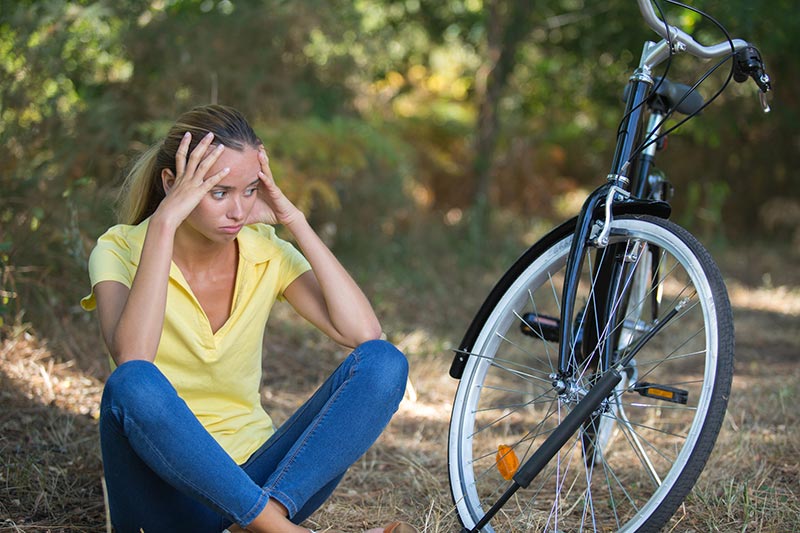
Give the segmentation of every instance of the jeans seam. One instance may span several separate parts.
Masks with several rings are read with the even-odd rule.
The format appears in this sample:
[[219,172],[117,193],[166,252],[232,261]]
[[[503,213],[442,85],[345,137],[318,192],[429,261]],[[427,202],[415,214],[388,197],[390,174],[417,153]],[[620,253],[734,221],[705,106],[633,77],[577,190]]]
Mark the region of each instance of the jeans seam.
[[241,517],[241,521],[236,522],[245,527],[250,524],[266,506],[271,496],[266,490],[262,488],[260,497],[247,513]]
[[[271,494],[279,493],[285,495],[288,502],[281,502],[286,507],[289,512],[290,517],[297,513],[298,510],[296,502],[286,494],[275,488],[284,478],[290,468],[294,465],[296,458],[314,434],[319,426],[325,419],[333,404],[341,397],[342,391],[347,383],[352,380],[361,359],[358,348],[350,354],[354,359],[356,364],[351,367],[346,378],[331,397],[326,408],[321,411],[317,419],[300,445],[295,452],[289,459],[277,477],[268,488],[264,487]],[[287,503],[291,506],[290,510]]]

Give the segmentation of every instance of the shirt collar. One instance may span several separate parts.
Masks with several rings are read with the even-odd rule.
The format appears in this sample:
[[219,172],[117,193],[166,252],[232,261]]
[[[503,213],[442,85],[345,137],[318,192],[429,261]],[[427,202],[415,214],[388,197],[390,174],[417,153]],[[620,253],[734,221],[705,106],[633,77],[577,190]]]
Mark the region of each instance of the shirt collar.
[[[280,250],[276,242],[275,230],[272,226],[264,224],[253,224],[242,228],[237,237],[239,245],[239,254],[249,262],[256,264],[266,262],[278,255]],[[143,245],[149,224],[150,218],[147,218],[139,224],[131,227],[128,233],[127,238],[131,248],[131,261],[137,266],[140,261]]]

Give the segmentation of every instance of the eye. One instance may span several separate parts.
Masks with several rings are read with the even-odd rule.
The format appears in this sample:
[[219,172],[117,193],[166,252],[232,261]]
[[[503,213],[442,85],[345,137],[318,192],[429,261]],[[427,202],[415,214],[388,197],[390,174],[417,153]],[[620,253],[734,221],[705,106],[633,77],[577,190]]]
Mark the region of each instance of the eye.
[[210,192],[211,195],[213,199],[219,200],[223,199],[225,197],[226,191],[222,190],[215,190]]
[[245,196],[251,196],[255,193],[257,192],[258,188],[256,187],[252,187],[245,190]]

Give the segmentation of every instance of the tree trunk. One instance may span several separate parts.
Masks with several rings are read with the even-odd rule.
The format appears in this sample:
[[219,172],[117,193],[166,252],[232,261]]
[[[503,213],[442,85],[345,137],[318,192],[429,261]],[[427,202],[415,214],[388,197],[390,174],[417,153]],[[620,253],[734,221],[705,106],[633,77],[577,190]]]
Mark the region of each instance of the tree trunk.
[[479,220],[483,222],[489,206],[489,190],[491,182],[491,171],[496,145],[499,126],[498,105],[516,62],[515,56],[519,45],[531,29],[531,15],[534,10],[531,0],[493,0],[488,3],[487,20],[487,59],[477,75],[477,92],[480,99],[475,144],[475,157],[473,163],[473,174],[475,178],[472,207]]

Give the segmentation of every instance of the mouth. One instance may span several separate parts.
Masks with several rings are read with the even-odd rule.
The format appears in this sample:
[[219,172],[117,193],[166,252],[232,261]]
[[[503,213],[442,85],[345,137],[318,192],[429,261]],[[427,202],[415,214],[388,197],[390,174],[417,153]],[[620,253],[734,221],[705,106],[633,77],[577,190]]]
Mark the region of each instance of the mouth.
[[221,233],[231,234],[235,234],[239,232],[242,228],[242,227],[241,223],[240,225],[226,226],[220,228]]

